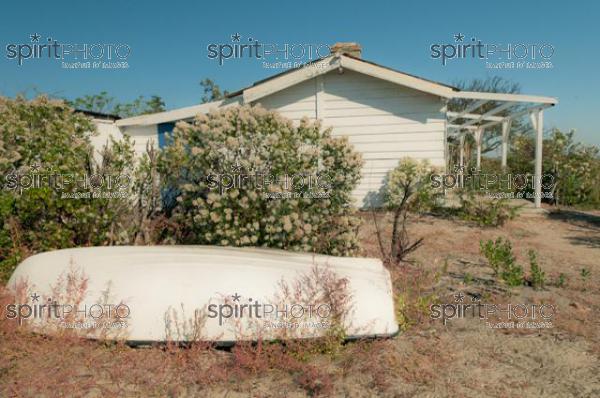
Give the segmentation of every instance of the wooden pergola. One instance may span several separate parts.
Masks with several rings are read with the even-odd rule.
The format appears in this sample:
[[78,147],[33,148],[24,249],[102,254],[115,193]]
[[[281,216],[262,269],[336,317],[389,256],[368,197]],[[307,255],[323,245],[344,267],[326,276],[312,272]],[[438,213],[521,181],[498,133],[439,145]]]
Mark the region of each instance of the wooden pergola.
[[[473,134],[477,149],[476,166],[479,171],[481,164],[481,147],[482,139],[486,131],[501,123],[501,137],[502,141],[501,154],[501,167],[506,170],[509,136],[514,120],[529,116],[532,127],[536,133],[535,150],[535,164],[534,179],[535,197],[534,201],[536,209],[541,207],[543,127],[543,109],[556,105],[558,102],[557,98],[516,94],[456,91],[449,100],[467,100],[467,106],[460,112],[447,111],[446,140],[451,133],[459,138],[460,152],[460,161],[461,171],[464,167],[464,140],[465,134]],[[480,109],[490,102],[497,105],[490,110],[478,113]],[[503,112],[503,116],[498,115]]]

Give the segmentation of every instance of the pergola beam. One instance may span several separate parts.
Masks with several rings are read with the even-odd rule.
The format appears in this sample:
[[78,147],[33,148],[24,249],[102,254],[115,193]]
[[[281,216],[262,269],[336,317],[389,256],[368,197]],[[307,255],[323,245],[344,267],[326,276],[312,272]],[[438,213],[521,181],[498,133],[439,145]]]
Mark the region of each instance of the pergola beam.
[[512,134],[518,135],[526,132],[530,130],[530,128],[526,128],[522,129]]
[[[482,118],[483,114],[470,113],[466,113],[460,116],[461,119],[472,119],[490,121],[500,121],[504,118],[500,116],[486,116]],[[454,117],[460,113],[454,112],[449,112],[446,114],[450,117]],[[454,118],[455,121],[458,118]]]
[[450,129],[454,129],[458,130],[462,129],[469,130],[475,130],[479,128],[476,126],[465,126],[454,124],[449,124],[447,127]]
[[[468,99],[476,100],[460,112],[446,112],[447,120],[446,131],[457,131],[459,135],[460,154],[459,158],[461,170],[463,169],[465,160],[464,145],[465,133],[473,133],[477,147],[477,169],[481,167],[481,144],[485,130],[498,124],[502,124],[502,142],[501,153],[503,170],[506,170],[509,135],[513,120],[529,115],[533,128],[536,133],[534,184],[534,201],[536,209],[541,207],[542,181],[543,133],[543,110],[558,103],[557,98],[514,94],[475,92],[465,92],[456,92],[451,98]],[[482,114],[471,113],[489,101],[502,102],[502,104]],[[529,103],[526,108],[506,116],[494,116],[499,113],[519,104]],[[455,122],[460,119],[467,120],[461,124]],[[460,177],[460,184],[463,185],[462,171]],[[527,128],[519,132],[530,130]]]
[[448,113],[450,116],[450,113],[454,114],[454,115],[450,117],[449,122],[451,122],[457,119],[463,118],[464,114],[468,114],[474,111],[488,102],[490,101],[486,100],[478,100],[468,106],[462,111],[458,113],[454,112],[450,112]]
[[536,111],[537,110],[542,110],[552,105],[535,105],[533,106],[528,108],[514,114],[507,116],[503,118],[499,121],[492,121],[483,125],[481,127],[488,128],[501,122],[505,120],[515,120],[518,118]]
[[488,120],[484,118],[486,118],[491,117],[505,110],[510,107],[515,105],[515,104],[511,102],[507,102],[501,105],[500,105],[481,115],[479,119],[474,119],[467,122],[463,124],[463,126],[467,126],[475,124],[483,120]]
[[523,102],[544,104],[551,105],[555,105],[559,102],[556,98],[550,97],[516,94],[500,93],[479,92],[460,91],[453,93],[452,98],[465,99],[472,99],[492,101],[501,101],[503,102],[508,101],[518,103],[523,103]]

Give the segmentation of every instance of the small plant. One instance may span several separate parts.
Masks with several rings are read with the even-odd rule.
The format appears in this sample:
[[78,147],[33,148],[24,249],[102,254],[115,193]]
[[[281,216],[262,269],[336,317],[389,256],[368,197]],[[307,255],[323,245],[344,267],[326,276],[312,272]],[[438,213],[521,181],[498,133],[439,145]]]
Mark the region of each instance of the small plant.
[[510,240],[505,240],[501,237],[498,237],[495,242],[489,239],[487,242],[480,241],[480,251],[486,258],[494,271],[494,275],[499,275],[501,266],[514,263],[516,260],[512,252],[512,246]]
[[396,320],[401,331],[406,331],[417,325],[421,326],[430,319],[430,306],[439,302],[439,298],[436,293],[431,291],[430,287],[435,283],[437,273],[425,270],[412,264],[407,264],[403,267],[392,270],[393,278],[396,316]]
[[396,295],[396,320],[401,331],[407,331],[413,326],[419,324],[421,319],[429,315],[431,306],[439,301],[436,294],[425,294],[414,297],[409,296],[411,294],[407,292]]
[[480,241],[480,251],[486,258],[494,271],[494,275],[499,277],[509,286],[513,287],[522,285],[524,280],[523,272],[523,268],[515,262],[516,260],[512,252],[512,246],[509,240],[504,240],[501,236],[494,241],[490,240],[486,242]]
[[464,276],[463,280],[466,285],[470,285],[474,280],[473,276],[469,273],[466,273]]
[[520,265],[516,264],[511,264],[501,273],[501,277],[509,286],[514,287],[522,285],[524,280],[524,276],[523,269]]
[[565,287],[566,285],[567,279],[565,274],[564,273],[560,273],[555,283],[555,286],[561,288]]
[[401,331],[406,331],[410,327],[410,323],[406,312],[408,304],[407,303],[407,299],[406,294],[398,294],[396,297],[395,307],[396,311],[396,320]]
[[585,282],[588,278],[589,280],[590,274],[591,276],[591,272],[590,270],[586,268],[582,268],[580,271],[580,275],[582,279]]
[[537,290],[543,289],[545,285],[545,274],[539,265],[537,259],[537,253],[533,250],[529,250],[528,254],[530,263],[530,283],[533,288]]
[[305,365],[298,373],[296,381],[311,397],[316,396],[330,396],[333,391],[333,382],[330,375],[326,372],[313,365]]
[[441,272],[442,272],[442,275],[446,275],[448,273],[448,269],[449,263],[448,258],[445,258],[444,261]]
[[515,218],[518,213],[518,208],[509,205],[507,199],[497,199],[489,200],[482,197],[478,197],[473,191],[459,193],[460,207],[458,213],[459,217],[467,221],[474,222],[480,226],[485,227],[496,227],[504,225],[507,221]]

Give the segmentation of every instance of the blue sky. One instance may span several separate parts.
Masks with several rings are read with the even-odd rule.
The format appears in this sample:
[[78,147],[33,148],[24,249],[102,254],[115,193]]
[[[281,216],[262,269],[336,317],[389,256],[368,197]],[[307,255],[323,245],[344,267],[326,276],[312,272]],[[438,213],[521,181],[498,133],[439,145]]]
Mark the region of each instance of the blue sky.
[[[251,37],[261,42],[282,46],[286,43],[329,44],[339,41],[355,41],[363,45],[363,58],[403,71],[446,83],[498,75],[520,83],[524,93],[559,97],[560,104],[546,112],[545,127],[576,128],[579,140],[600,145],[600,128],[597,115],[600,108],[599,50],[596,42],[600,36],[600,6],[598,2],[558,1],[533,2],[507,1],[493,3],[475,2],[419,2],[410,6],[399,2],[355,1],[333,2],[318,1],[286,2],[278,1],[240,2],[120,1],[106,0],[102,2],[5,2],[2,6],[3,21],[0,25],[0,95],[12,96],[22,91],[30,95],[39,92],[69,98],[106,91],[121,101],[129,101],[140,95],[161,95],[170,109],[199,103],[202,94],[198,81],[208,76],[230,92],[280,71],[265,68],[255,59],[229,59],[221,66],[207,56],[207,45],[231,43],[231,34],[239,33],[244,41]],[[62,43],[124,43],[131,47],[127,70],[71,70],[61,68],[60,63],[49,59],[26,60],[22,66],[7,57],[6,45],[31,43],[30,34],[53,38]],[[432,43],[453,44],[457,33],[465,34],[466,40],[474,37],[485,43],[504,44],[550,44],[554,49],[551,69],[489,70],[480,59],[453,59],[445,66],[430,57]]]

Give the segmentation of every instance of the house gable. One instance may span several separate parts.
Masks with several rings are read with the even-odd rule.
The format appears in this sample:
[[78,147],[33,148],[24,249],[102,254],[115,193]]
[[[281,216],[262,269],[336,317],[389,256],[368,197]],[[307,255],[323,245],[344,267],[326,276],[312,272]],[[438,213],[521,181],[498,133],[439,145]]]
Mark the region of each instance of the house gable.
[[357,204],[362,206],[368,194],[379,190],[387,172],[394,168],[402,157],[412,157],[416,159],[428,159],[432,164],[443,167],[445,163],[445,125],[444,100],[438,96],[350,70],[333,70],[327,73],[302,82],[259,99],[253,103],[278,112],[297,123],[304,117],[314,120],[319,118],[325,127],[332,127],[334,136],[346,136],[362,156],[365,162],[360,183],[354,194]]

